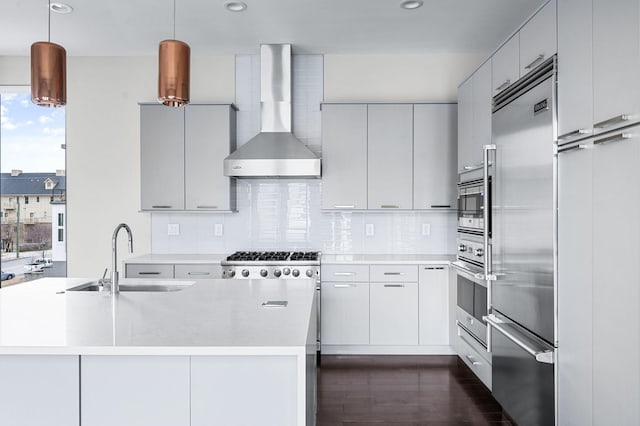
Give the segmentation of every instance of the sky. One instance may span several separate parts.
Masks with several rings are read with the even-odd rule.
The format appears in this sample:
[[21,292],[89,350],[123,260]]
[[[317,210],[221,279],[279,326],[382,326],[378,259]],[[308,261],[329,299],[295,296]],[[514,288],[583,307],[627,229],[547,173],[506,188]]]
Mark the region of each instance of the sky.
[[60,146],[65,143],[65,109],[40,107],[31,102],[30,93],[8,93],[0,92],[0,169],[2,173],[9,172],[13,169],[19,169],[25,172],[54,172],[58,169],[65,169],[65,151]]

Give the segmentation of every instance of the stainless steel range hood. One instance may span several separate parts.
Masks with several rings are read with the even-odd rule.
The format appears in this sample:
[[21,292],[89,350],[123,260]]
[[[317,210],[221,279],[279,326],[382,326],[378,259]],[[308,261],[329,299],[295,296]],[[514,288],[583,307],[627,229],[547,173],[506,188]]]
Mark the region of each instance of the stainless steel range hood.
[[291,44],[261,44],[261,132],[224,159],[224,175],[239,178],[246,177],[321,177],[321,160],[291,133]]

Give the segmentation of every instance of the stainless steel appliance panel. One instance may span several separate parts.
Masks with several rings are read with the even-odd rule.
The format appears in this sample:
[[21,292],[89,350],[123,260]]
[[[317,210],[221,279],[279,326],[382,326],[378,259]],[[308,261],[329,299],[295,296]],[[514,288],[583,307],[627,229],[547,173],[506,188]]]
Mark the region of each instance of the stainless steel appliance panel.
[[554,426],[554,368],[553,364],[538,362],[533,356],[493,327],[492,336],[492,394],[515,421],[520,426]]
[[555,77],[549,77],[493,114],[493,141],[496,146],[495,160],[492,169],[493,179],[492,198],[492,241],[493,252],[492,273],[498,277],[492,286],[492,307],[549,342],[554,342],[554,229],[553,102]]

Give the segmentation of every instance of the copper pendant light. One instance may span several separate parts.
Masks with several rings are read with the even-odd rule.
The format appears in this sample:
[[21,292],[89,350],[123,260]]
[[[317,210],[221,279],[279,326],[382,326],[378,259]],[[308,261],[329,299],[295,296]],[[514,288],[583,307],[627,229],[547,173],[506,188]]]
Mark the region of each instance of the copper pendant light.
[[32,102],[40,106],[51,107],[62,107],[66,105],[66,51],[62,46],[50,42],[50,23],[51,11],[49,2],[49,9],[48,42],[36,42],[31,45],[31,94]]
[[165,105],[173,107],[180,107],[188,104],[190,95],[189,91],[190,87],[190,47],[185,43],[181,41],[175,40],[175,0],[174,1],[174,39],[161,41],[159,45],[159,62],[158,85],[158,101]]

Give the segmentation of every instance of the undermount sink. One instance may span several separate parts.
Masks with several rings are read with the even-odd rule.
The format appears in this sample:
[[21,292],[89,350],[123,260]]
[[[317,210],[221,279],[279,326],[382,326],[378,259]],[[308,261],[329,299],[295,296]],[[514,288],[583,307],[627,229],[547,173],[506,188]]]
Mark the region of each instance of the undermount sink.
[[[168,283],[125,283],[119,283],[119,288],[120,292],[173,292],[182,290],[189,287],[194,283],[190,282]],[[109,287],[104,286],[98,281],[94,281],[86,283],[68,289],[68,291],[109,292]]]

